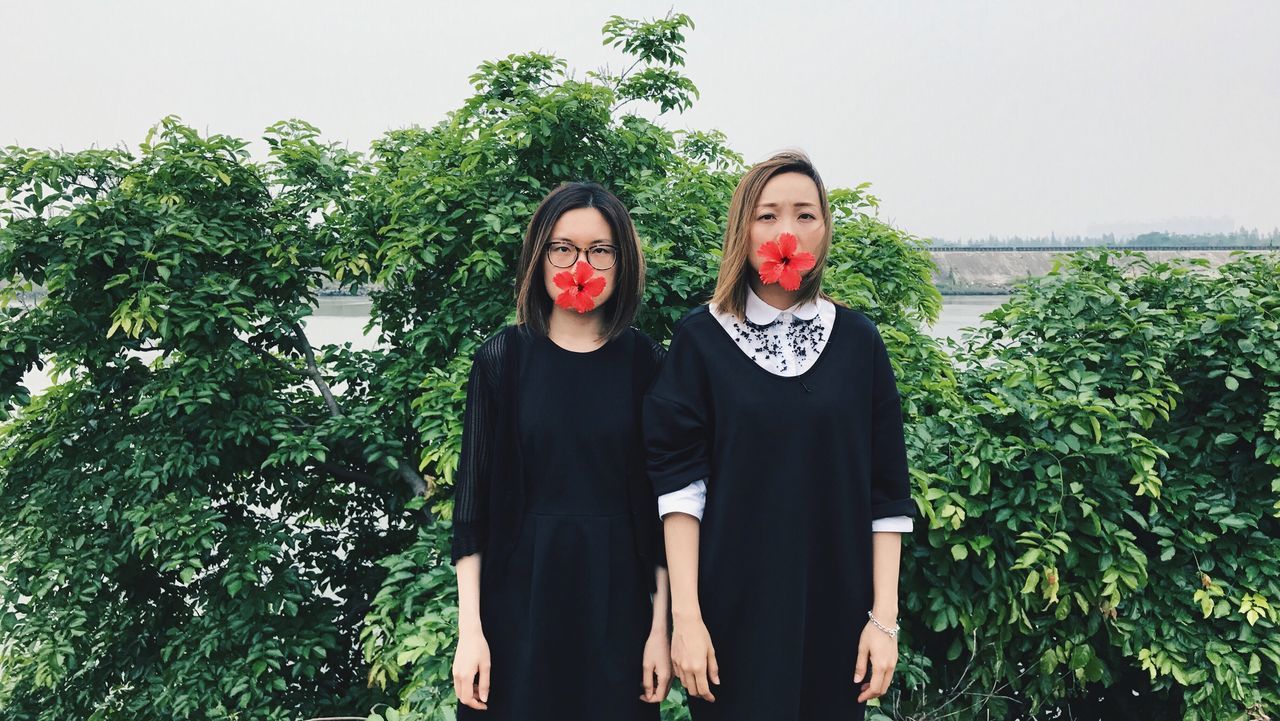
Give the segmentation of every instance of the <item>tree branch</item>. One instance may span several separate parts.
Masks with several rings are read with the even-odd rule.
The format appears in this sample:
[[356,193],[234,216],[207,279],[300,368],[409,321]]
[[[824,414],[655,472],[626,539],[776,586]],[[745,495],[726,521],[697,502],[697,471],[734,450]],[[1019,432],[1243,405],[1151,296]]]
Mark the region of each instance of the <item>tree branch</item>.
[[306,360],[307,368],[306,375],[310,377],[323,397],[332,417],[338,418],[344,416],[327,382],[319,371],[313,349],[300,326],[295,322],[290,322],[290,327],[293,332],[299,348],[303,353]]
[[616,77],[616,82],[612,89],[616,92],[629,74],[642,62],[642,58],[637,58],[632,65]]
[[244,341],[257,355],[270,362],[277,367],[304,380],[310,379],[307,374],[290,365],[274,354],[264,349],[259,348],[246,341]]
[[[298,346],[304,355],[307,365],[306,375],[310,377],[323,397],[332,417],[341,419],[344,415],[327,382],[319,371],[313,349],[301,327],[295,322],[290,322],[290,326]],[[403,460],[396,458],[396,470],[415,495],[427,495],[433,491],[433,484],[428,483],[414,468]]]
[[318,468],[329,472],[338,477],[354,482],[371,490],[378,490],[377,486],[378,482],[377,478],[370,474],[360,471],[344,467],[328,461],[317,461],[313,460],[312,463]]
[[431,495],[434,491],[434,483],[426,481],[411,467],[402,460],[397,459],[397,470],[400,475],[411,488],[416,495]]

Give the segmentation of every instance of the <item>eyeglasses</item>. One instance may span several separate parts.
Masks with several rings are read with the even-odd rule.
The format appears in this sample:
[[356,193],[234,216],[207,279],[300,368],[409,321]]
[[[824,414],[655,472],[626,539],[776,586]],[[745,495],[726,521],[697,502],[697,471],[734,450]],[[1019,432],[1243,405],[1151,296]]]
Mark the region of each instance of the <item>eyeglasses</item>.
[[594,245],[586,249],[582,249],[570,243],[559,241],[548,244],[546,252],[547,257],[553,266],[560,268],[569,268],[575,265],[581,254],[586,254],[587,262],[595,269],[601,271],[607,270],[613,267],[616,261],[617,249],[612,245]]

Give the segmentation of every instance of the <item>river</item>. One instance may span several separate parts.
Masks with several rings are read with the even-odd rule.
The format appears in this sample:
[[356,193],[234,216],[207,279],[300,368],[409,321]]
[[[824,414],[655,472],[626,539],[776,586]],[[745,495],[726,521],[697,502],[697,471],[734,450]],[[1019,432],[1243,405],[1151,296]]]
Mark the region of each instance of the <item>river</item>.
[[[376,346],[376,330],[364,335],[364,328],[369,319],[370,301],[362,297],[325,296],[320,299],[316,313],[306,321],[307,338],[316,346],[349,342],[357,349],[368,349]],[[959,337],[963,328],[977,326],[982,323],[981,315],[1002,303],[1009,296],[997,295],[951,295],[943,297],[943,307],[938,321],[929,331],[937,338]],[[50,380],[45,372],[33,370],[24,376],[24,383],[33,394],[38,393],[49,386]]]

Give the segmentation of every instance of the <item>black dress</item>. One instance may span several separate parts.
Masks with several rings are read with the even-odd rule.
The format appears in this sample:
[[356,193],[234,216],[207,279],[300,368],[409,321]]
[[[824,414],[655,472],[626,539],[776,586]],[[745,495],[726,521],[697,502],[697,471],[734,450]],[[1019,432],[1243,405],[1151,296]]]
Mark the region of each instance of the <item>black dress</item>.
[[707,498],[700,531],[698,592],[702,613],[716,652],[722,684],[712,687],[716,702],[689,699],[695,721],[828,721],[864,718],[853,676],[859,639],[872,604],[871,521],[878,518],[913,514],[898,391],[883,343],[875,326],[859,312],[839,307],[827,344],[810,369],[795,377],[773,375],[745,355],[704,305],[690,312],[678,326],[659,377],[645,401],[644,422],[650,477],[660,495],[706,478]]
[[648,339],[631,330],[594,351],[581,353],[564,350],[546,337],[530,337],[519,350],[515,421],[525,487],[524,511],[511,550],[482,555],[480,615],[492,662],[489,708],[481,712],[459,705],[458,719],[570,721],[608,719],[657,721],[658,705],[640,701],[643,652],[653,617],[649,592],[654,569],[645,566],[636,548],[627,490],[627,459],[640,431],[640,412],[634,386],[634,344]]

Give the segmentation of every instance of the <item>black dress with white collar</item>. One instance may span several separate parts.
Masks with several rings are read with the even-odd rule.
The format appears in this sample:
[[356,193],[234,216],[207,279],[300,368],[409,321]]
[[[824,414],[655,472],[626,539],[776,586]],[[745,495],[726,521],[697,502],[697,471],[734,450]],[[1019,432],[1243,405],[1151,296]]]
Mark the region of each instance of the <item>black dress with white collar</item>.
[[706,493],[699,545],[699,604],[717,654],[722,684],[713,688],[717,701],[689,700],[694,721],[823,721],[864,717],[853,678],[858,642],[872,604],[872,521],[915,513],[911,498],[899,397],[886,350],[875,325],[859,312],[837,307],[823,352],[802,372],[788,377],[771,373],[752,360],[704,306],[691,311],[677,327],[664,366],[645,400],[644,421],[649,477],[659,495],[705,479]]

